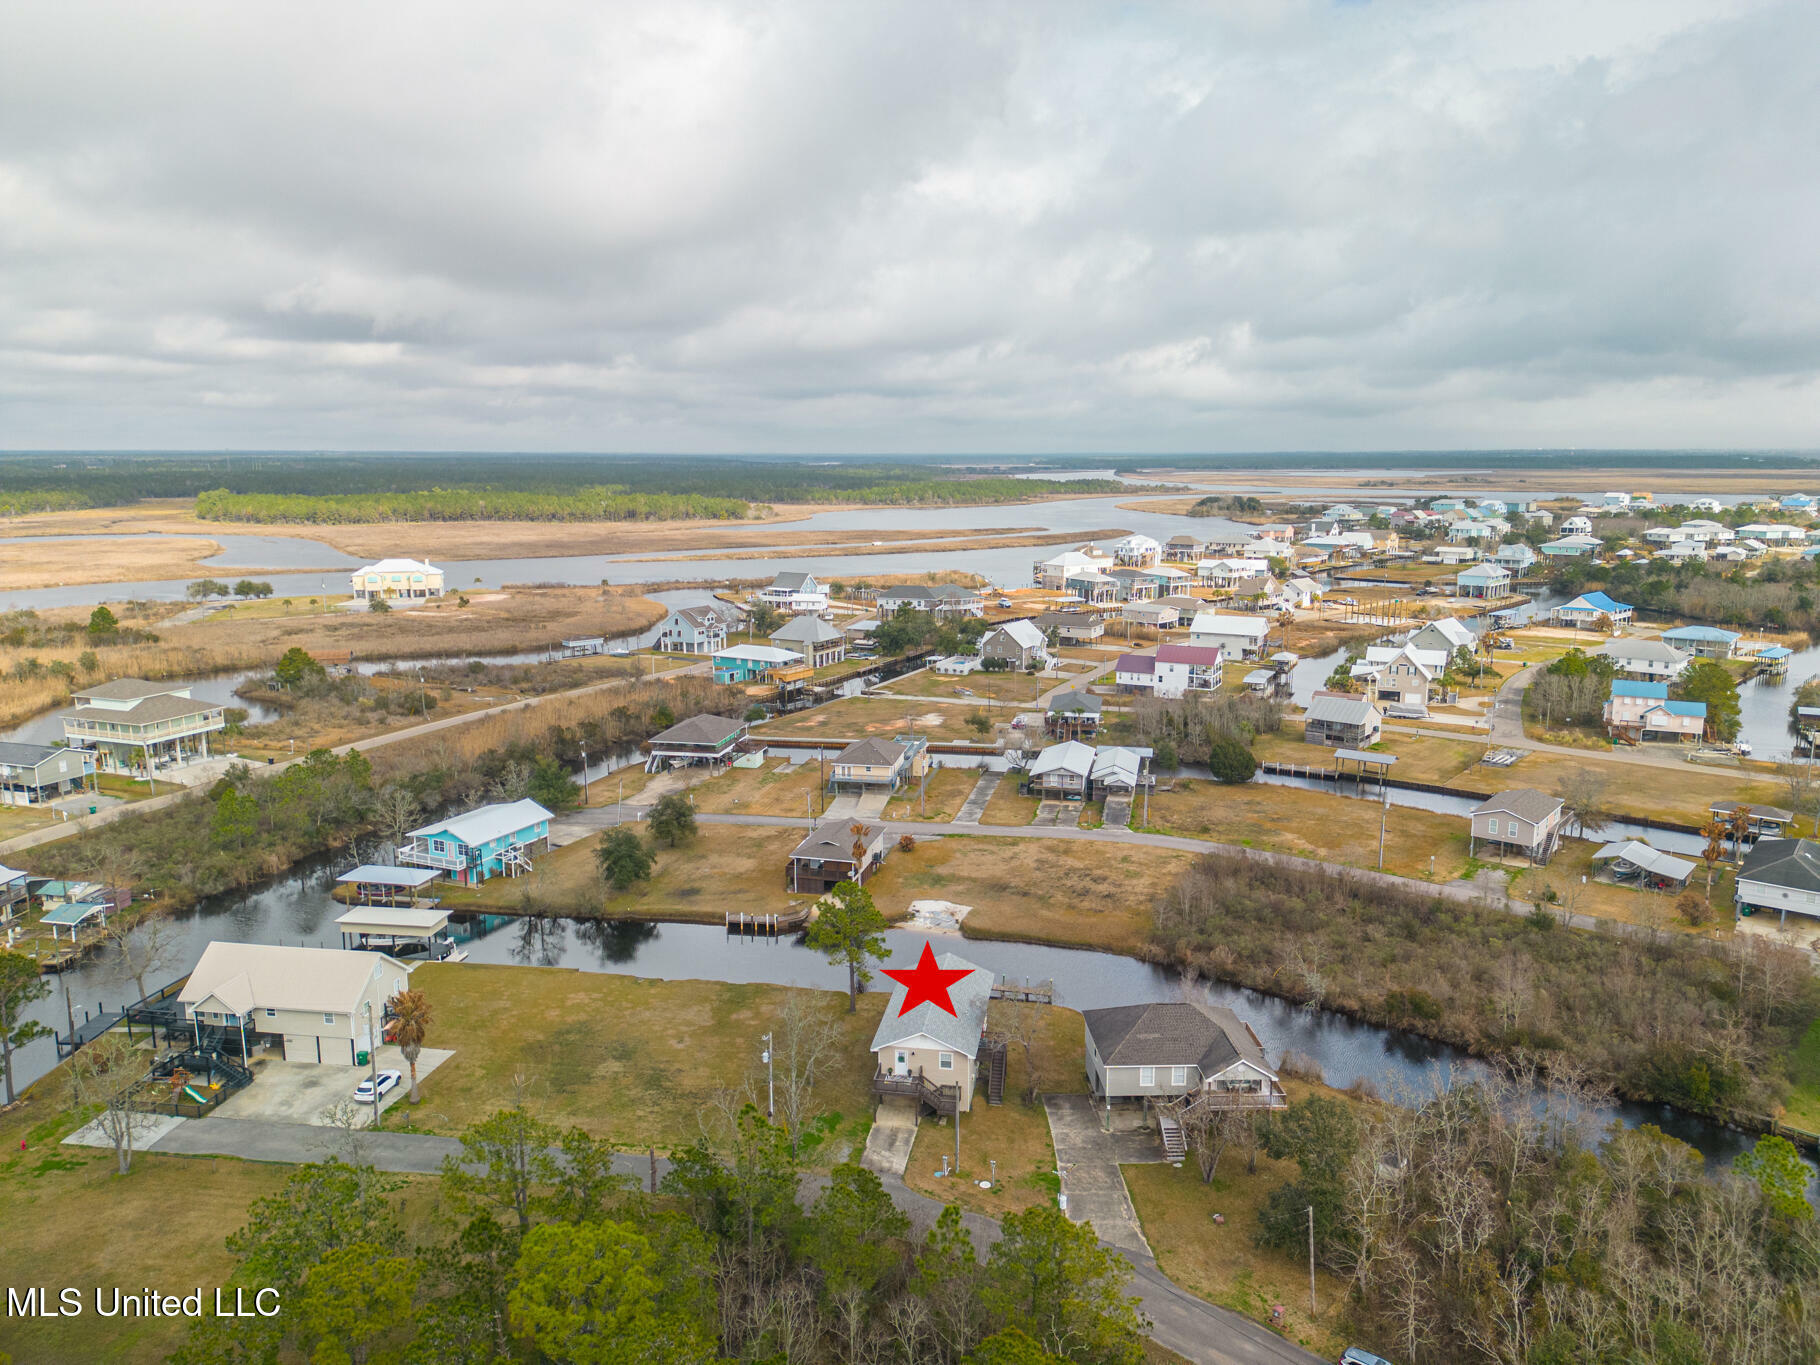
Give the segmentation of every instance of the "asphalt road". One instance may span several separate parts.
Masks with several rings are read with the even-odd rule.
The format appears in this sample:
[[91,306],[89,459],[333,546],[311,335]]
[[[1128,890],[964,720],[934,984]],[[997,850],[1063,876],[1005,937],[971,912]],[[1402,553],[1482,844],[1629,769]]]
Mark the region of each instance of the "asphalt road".
[[[1131,1291],[1152,1323],[1151,1335],[1158,1343],[1198,1365],[1313,1365],[1319,1358],[1243,1316],[1200,1299],[1166,1279],[1148,1254],[1117,1247],[1133,1267]],[[339,1151],[345,1156],[350,1139],[338,1130],[314,1125],[214,1118],[185,1121],[149,1146],[148,1151],[186,1155],[212,1155],[291,1164],[323,1160]],[[460,1142],[435,1135],[362,1131],[358,1138],[361,1156],[380,1170],[409,1173],[433,1173],[440,1170],[446,1157],[460,1155]],[[918,1229],[932,1224],[944,1205],[909,1188],[899,1177],[880,1176],[894,1203],[910,1215]],[[614,1156],[614,1171],[645,1182],[662,1179],[669,1169],[666,1159],[622,1153]],[[962,1218],[981,1250],[999,1238],[998,1222],[970,1212]],[[815,1174],[804,1177],[804,1199],[818,1196],[825,1179]]]

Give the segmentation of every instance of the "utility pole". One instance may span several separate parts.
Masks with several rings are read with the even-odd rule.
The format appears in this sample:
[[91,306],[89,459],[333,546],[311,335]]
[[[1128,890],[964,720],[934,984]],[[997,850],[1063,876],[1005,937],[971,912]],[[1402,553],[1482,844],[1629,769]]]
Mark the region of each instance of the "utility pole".
[[955,1152],[954,1163],[956,1176],[958,1176],[960,1157],[960,1099],[958,1087],[956,1087],[956,1108],[954,1117],[955,1137]]
[[585,746],[580,746],[581,760],[581,773],[583,789],[583,805],[588,804],[588,766]]
[[1316,1299],[1314,1223],[1312,1206],[1308,1206],[1307,1211],[1309,1246],[1310,1306],[1311,1317],[1317,1314]]
[[1383,868],[1388,806],[1388,791],[1386,778],[1380,774],[1380,788],[1382,797],[1381,806],[1380,838],[1378,856],[1378,869],[1381,873]]
[[377,1083],[377,1041],[373,1027],[373,1009],[371,1000],[364,1002],[369,1035],[369,1059],[373,1092],[374,1117],[373,1126],[376,1130],[382,1126],[382,1100]]
[[773,1035],[768,1032],[763,1037],[765,1047],[762,1055],[767,1068],[768,1103],[767,1118],[774,1119],[775,1111],[774,1070],[773,1059]]

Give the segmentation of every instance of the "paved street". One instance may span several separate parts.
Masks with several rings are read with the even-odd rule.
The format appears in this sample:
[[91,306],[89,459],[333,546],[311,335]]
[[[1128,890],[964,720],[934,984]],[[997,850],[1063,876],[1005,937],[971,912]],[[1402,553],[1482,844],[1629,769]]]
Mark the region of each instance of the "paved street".
[[[362,1157],[380,1170],[407,1173],[439,1172],[445,1157],[460,1155],[460,1144],[455,1139],[423,1134],[361,1132],[355,1139],[337,1130],[302,1124],[214,1118],[184,1121],[146,1148],[159,1153],[224,1156],[279,1163],[311,1163],[348,1150],[348,1142],[359,1142]],[[1153,1324],[1152,1337],[1160,1344],[1198,1365],[1314,1365],[1320,1359],[1246,1318],[1193,1296],[1164,1277],[1147,1251],[1127,1251],[1121,1247],[1135,1273],[1130,1289]],[[941,1202],[909,1189],[897,1175],[880,1175],[894,1203],[911,1216],[919,1233],[941,1212]],[[650,1157],[623,1153],[614,1156],[614,1170],[648,1184],[654,1174]],[[981,1252],[1000,1236],[997,1222],[973,1213],[962,1217]],[[803,1199],[811,1201],[825,1184],[825,1178],[812,1172],[804,1177]],[[655,1178],[661,1181],[669,1166],[661,1157],[655,1163]]]

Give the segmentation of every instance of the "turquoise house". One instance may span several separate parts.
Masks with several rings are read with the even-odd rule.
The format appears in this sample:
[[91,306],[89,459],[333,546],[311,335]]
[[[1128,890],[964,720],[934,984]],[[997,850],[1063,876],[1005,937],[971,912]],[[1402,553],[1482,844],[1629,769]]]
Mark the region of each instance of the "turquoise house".
[[491,804],[411,831],[398,854],[400,864],[437,869],[461,886],[477,885],[496,875],[515,875],[532,869],[531,855],[548,847],[550,812],[533,800],[523,799],[515,802]]

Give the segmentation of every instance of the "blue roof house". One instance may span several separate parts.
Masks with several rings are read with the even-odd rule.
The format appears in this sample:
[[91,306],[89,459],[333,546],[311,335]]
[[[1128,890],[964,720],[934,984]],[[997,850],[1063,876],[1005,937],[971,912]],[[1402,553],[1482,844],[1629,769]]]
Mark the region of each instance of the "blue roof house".
[[1626,625],[1633,617],[1633,606],[1616,601],[1601,590],[1583,594],[1552,609],[1551,616],[1556,622],[1580,628],[1592,627],[1603,617],[1609,617],[1614,626]]
[[1778,506],[1784,509],[1797,510],[1808,510],[1814,506],[1814,499],[1809,495],[1799,493],[1781,497]]
[[438,869],[459,885],[477,885],[498,874],[514,875],[531,870],[530,854],[548,846],[551,813],[535,801],[524,799],[508,803],[490,804],[409,832],[406,845],[397,852],[400,864]]
[[1713,626],[1696,625],[1676,628],[1662,632],[1661,639],[1677,648],[1701,658],[1722,659],[1731,657],[1742,637],[1740,633]]

